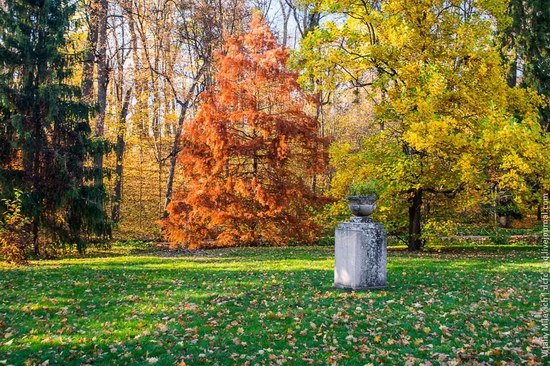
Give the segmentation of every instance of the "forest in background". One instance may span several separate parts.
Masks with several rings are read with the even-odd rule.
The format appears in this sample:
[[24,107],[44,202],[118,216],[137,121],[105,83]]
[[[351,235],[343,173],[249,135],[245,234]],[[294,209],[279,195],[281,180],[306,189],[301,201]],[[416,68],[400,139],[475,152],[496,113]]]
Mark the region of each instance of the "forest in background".
[[[548,8],[544,1],[503,0],[483,1],[364,1],[240,0],[126,0],[36,1],[6,0],[1,3],[2,139],[2,190],[5,232],[31,225],[33,214],[41,224],[27,230],[32,234],[44,230],[44,242],[72,241],[71,235],[60,236],[63,225],[87,239],[112,237],[118,240],[162,240],[162,222],[175,192],[189,183],[177,159],[182,150],[182,134],[201,109],[201,96],[219,84],[217,55],[227,51],[227,41],[254,31],[249,25],[254,13],[262,15],[280,46],[291,49],[285,69],[296,71],[303,89],[314,102],[303,110],[316,119],[318,137],[330,139],[330,163],[325,169],[306,178],[312,192],[333,202],[308,213],[328,234],[336,221],[347,216],[345,197],[352,190],[375,191],[380,197],[378,219],[387,224],[391,234],[406,237],[410,248],[420,248],[426,240],[456,234],[458,223],[508,226],[514,217],[524,226],[533,226],[540,217],[542,193],[548,188]],[[40,73],[40,47],[22,42],[20,29],[34,26],[43,47],[64,51],[51,56],[48,72],[68,69],[57,76],[72,88],[73,100],[91,107],[86,114],[90,142],[69,149],[80,151],[82,163],[79,179],[98,191],[72,207],[74,215],[64,218],[67,200],[42,199],[53,204],[38,214],[32,192],[40,183],[19,186],[12,174],[26,170],[25,145],[16,146],[22,131],[12,128],[21,112],[14,92],[27,69],[13,57],[9,36],[38,55],[32,63]],[[96,221],[85,228],[78,215],[90,200],[96,204]],[[50,22],[66,15],[69,7],[72,12],[59,28],[64,32],[53,37]],[[69,188],[48,186],[40,188],[49,193]],[[61,101],[69,90],[54,89]],[[84,133],[64,138],[85,141]],[[14,9],[30,18],[14,19]],[[64,116],[77,115],[75,105]],[[40,30],[51,36],[41,40]],[[49,10],[52,16],[40,23]],[[55,169],[55,156],[49,169]]]

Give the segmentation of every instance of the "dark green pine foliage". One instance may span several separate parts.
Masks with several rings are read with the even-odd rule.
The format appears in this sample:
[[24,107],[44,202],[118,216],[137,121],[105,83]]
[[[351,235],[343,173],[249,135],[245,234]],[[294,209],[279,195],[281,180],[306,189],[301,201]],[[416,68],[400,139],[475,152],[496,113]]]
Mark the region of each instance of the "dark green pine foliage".
[[537,91],[545,98],[546,106],[541,108],[541,123],[543,130],[548,131],[550,116],[550,57],[549,53],[550,45],[550,0],[510,0],[508,7],[508,12],[512,19],[512,24],[506,31],[503,38],[505,54],[505,58],[510,65],[509,84],[513,86],[517,85],[519,80],[521,86],[532,88]]
[[82,100],[80,89],[71,83],[72,71],[82,56],[72,50],[69,36],[74,28],[75,0],[2,0],[0,4],[0,196],[11,197],[16,189],[24,192],[23,211],[31,220],[35,254],[39,255],[41,243],[56,241],[77,244],[80,251],[84,249],[84,237],[110,235],[110,226],[102,206],[97,204],[105,194],[102,188],[94,187],[90,158],[105,145],[102,141],[92,140],[88,117],[90,109]]
[[[544,98],[545,104],[539,108],[541,128],[546,134],[550,127],[550,57],[549,53],[550,45],[550,0],[510,0],[508,4],[508,14],[511,18],[511,25],[502,33],[503,53],[505,61],[509,64],[510,68],[508,79],[510,86],[528,87],[537,91]],[[541,177],[537,177],[529,183],[533,192],[540,192],[540,183]],[[542,207],[539,199],[537,216],[540,221],[542,218]]]

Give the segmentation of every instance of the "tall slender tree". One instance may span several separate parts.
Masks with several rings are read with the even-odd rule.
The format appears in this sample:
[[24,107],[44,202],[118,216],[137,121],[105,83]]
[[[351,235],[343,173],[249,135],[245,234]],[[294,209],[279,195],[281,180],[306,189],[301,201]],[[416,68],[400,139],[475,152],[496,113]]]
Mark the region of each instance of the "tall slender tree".
[[31,219],[35,254],[40,255],[39,233],[45,232],[51,239],[76,242],[79,249],[83,249],[82,233],[106,234],[110,228],[101,206],[96,204],[104,192],[91,184],[92,175],[86,164],[91,158],[100,144],[90,138],[91,129],[87,120],[88,107],[83,101],[80,87],[72,82],[73,71],[79,55],[74,53],[69,37],[74,25],[75,3],[68,0],[6,0],[0,9],[0,104],[2,112],[0,119],[1,146],[2,156],[0,174],[2,197],[14,196],[15,189],[24,192],[23,213]]
[[[107,102],[107,90],[109,82],[109,67],[107,57],[107,36],[109,5],[107,0],[97,0],[98,12],[98,22],[97,67],[97,112],[95,120],[95,136],[99,138],[103,138],[105,133],[105,122]],[[104,164],[103,159],[104,152],[99,149],[94,158],[94,183],[99,189],[103,189]],[[99,204],[104,205],[103,197],[99,197]]]
[[322,201],[311,189],[306,179],[324,169],[326,160],[325,140],[318,138],[318,121],[305,112],[309,101],[297,84],[297,74],[287,68],[288,51],[278,44],[261,16],[255,13],[250,24],[250,31],[242,36],[229,39],[223,53],[218,54],[216,84],[212,90],[204,95],[198,115],[183,132],[182,149],[179,160],[184,174],[189,181],[175,193],[174,200],[169,207],[170,215],[164,222],[168,238],[173,241],[188,243],[191,247],[258,244],[258,243],[285,244],[291,241],[309,241],[315,239],[317,233],[310,209]]

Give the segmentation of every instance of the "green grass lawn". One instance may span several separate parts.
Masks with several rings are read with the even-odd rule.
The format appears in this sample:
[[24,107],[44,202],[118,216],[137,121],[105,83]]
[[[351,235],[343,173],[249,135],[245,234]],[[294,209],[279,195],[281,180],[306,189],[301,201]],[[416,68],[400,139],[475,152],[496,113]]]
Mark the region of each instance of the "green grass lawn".
[[0,266],[0,365],[39,364],[49,359],[49,365],[87,364],[104,365],[145,364],[170,365],[220,364],[224,365],[261,364],[333,364],[346,365],[422,363],[427,360],[440,365],[486,363],[491,364],[541,364],[540,281],[543,265],[537,250],[484,251],[453,253],[422,253],[390,252],[388,260],[389,287],[385,291],[365,292],[347,292],[333,289],[333,255],[331,247],[293,247],[222,250],[207,251],[195,256],[169,256],[145,254],[35,262],[25,267]]

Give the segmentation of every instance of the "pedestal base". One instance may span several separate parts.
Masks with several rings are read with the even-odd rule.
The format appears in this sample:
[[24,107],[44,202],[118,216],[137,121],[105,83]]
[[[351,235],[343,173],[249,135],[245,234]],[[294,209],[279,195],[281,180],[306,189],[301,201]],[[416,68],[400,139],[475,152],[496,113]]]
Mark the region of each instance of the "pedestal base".
[[387,249],[387,236],[383,225],[379,223],[369,222],[350,222],[348,223],[340,223],[336,229],[335,238],[335,258],[334,287],[357,290],[378,289],[387,287],[386,267]]

